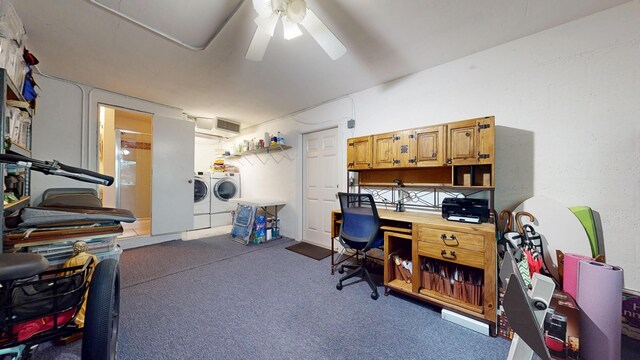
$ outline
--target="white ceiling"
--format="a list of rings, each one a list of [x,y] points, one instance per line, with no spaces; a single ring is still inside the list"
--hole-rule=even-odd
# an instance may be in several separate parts
[[[124,94],[180,108],[190,115],[202,117],[223,117],[241,122],[244,127],[288,114],[334,98],[361,90],[495,46],[629,1],[627,0],[307,0],[308,5],[345,45],[349,51],[342,57],[333,62],[308,34],[285,42],[279,25],[262,62],[247,61],[244,56],[256,28],[253,19],[257,16],[250,0],[246,0],[206,49],[201,51],[190,50],[122,18],[86,0],[12,0],[28,34],[28,47],[41,61],[39,68],[48,74]],[[177,13],[158,13],[160,7],[150,7],[143,10],[147,18],[159,17],[158,23],[166,23],[167,19],[178,18]],[[191,35],[189,30],[202,28],[182,20],[183,33],[202,39],[202,29]],[[177,1],[190,11],[208,1],[196,0]],[[136,0],[120,0],[120,3],[132,3]]]

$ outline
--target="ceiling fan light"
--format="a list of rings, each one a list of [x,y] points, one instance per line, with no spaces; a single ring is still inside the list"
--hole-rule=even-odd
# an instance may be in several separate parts
[[[288,5],[287,10],[287,16],[290,21],[296,24],[302,22],[306,15],[307,7],[306,9],[306,4],[305,0],[291,0]]]
[[[284,37],[286,40],[290,40],[300,36],[302,35],[302,32],[297,24],[292,22],[286,17],[282,17],[282,20],[284,32]]]
[[[287,8],[287,4],[288,0],[271,0],[271,7],[274,12],[285,12]]]
[[[271,5],[271,1],[269,0],[253,0],[254,9],[255,9],[257,13],[261,16],[267,16],[273,12]]]

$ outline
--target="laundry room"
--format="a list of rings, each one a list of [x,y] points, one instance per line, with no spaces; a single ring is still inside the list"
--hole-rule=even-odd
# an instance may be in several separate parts
[[[349,0],[0,0],[0,115],[3,216],[0,259],[0,359],[389,359],[640,359],[640,190],[640,0],[405,0],[401,1]]]

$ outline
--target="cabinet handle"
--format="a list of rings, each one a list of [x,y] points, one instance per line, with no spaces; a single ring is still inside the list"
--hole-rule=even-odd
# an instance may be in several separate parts
[[[452,158],[447,158],[446,161],[447,164],[452,164]]]
[[[441,239],[445,245],[450,246],[459,246],[459,242],[456,236],[452,234],[448,239],[445,233],[441,234]],[[448,243],[448,241],[450,241],[453,243]]]
[[[443,250],[445,249],[441,250],[441,256],[446,259],[456,260],[457,259],[455,251],[449,251],[449,254],[451,255],[447,255],[447,250]]]

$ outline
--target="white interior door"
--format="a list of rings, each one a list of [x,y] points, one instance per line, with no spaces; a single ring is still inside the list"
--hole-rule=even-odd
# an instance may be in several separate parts
[[[327,248],[331,247],[331,211],[339,208],[339,203],[335,196],[339,189],[340,163],[338,156],[338,129],[334,128],[303,135],[303,142],[304,155],[303,164],[303,241]]]
[[[182,232],[192,228],[193,223],[194,169],[194,153],[195,123],[177,119],[154,116],[153,120],[152,163],[152,201],[151,234],[153,235]]]

